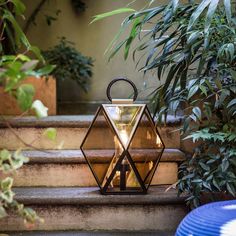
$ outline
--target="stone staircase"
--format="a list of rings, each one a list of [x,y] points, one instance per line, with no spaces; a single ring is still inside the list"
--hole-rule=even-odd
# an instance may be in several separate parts
[[[180,162],[184,160],[185,156],[181,149],[185,146],[180,140],[180,131],[176,131],[181,120],[169,116],[168,125],[159,129],[166,147],[160,163],[153,179],[148,195],[140,195],[106,196],[100,195],[96,182],[89,169],[79,148],[93,116],[52,116],[42,119],[37,119],[30,117],[10,119],[11,130],[4,121],[0,121],[0,149],[5,148],[12,150],[22,147],[24,154],[30,158],[30,162],[23,166],[14,176],[14,189],[16,193],[16,199],[36,210],[39,215],[44,218],[45,222],[36,225],[30,232],[24,225],[22,219],[12,215],[0,221],[0,232],[7,232],[12,235],[125,235],[129,230],[139,235],[172,235],[180,221],[187,212],[183,198],[178,198],[175,190],[165,191],[167,187],[177,181],[177,169]],[[48,140],[43,134],[48,127],[55,127],[57,131],[57,137],[55,141]],[[95,155],[98,169],[104,164],[104,158],[108,154],[104,151],[103,155]],[[25,143],[35,147],[33,149]]]

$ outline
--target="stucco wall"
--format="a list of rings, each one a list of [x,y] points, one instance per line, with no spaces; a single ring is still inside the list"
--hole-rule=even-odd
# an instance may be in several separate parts
[[[94,75],[91,81],[91,87],[88,94],[81,91],[77,84],[70,80],[66,80],[59,85],[58,92],[58,99],[64,101],[101,101],[106,99],[105,93],[107,85],[112,78],[119,76],[125,76],[133,80],[139,89],[143,89],[144,80],[147,82],[147,87],[152,86],[157,86],[159,83],[153,74],[149,73],[143,79],[143,74],[139,72],[135,69],[135,64],[130,56],[127,61],[123,61],[123,54],[121,53],[108,63],[107,59],[104,55],[105,50],[119,28],[121,22],[125,15],[124,14],[105,19],[99,22],[89,25],[94,15],[125,6],[130,1],[124,0],[115,1],[113,0],[85,0],[88,8],[85,12],[78,15],[74,13],[69,0],[50,0],[43,8],[36,20],[36,26],[31,25],[27,34],[32,44],[38,45],[41,49],[47,49],[58,43],[58,37],[65,36],[69,40],[75,42],[77,48],[85,55],[93,57],[95,59],[93,71]],[[131,89],[127,85],[125,89],[121,84],[112,91],[115,97],[127,97],[130,93]],[[58,8],[62,11],[57,21],[53,22],[51,26],[47,26],[45,19],[44,14],[53,14]],[[40,0],[24,0],[27,7],[26,17],[27,17]],[[138,9],[143,7],[147,0],[138,0],[131,7]],[[140,100],[145,98],[145,93],[139,95]]]

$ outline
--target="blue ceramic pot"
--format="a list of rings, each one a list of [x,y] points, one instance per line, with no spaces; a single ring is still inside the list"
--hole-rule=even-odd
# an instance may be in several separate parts
[[[175,236],[236,236],[236,200],[232,200],[230,201],[223,201],[207,204],[197,208],[189,213],[182,221],[179,226],[176,232]]]

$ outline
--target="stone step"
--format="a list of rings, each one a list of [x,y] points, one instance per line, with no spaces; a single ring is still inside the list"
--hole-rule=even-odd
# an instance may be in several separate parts
[[[14,186],[22,187],[39,186],[55,187],[72,186],[88,187],[97,186],[95,179],[92,174],[80,150],[50,150],[46,151],[28,150],[22,152],[30,158],[30,162],[26,164],[15,173],[14,174]],[[157,170],[152,181],[152,185],[169,184],[174,184],[177,180],[178,162],[183,161],[185,157],[184,153],[177,149],[165,149]],[[94,155],[95,167],[102,174],[105,168],[108,164],[111,155],[108,150]],[[148,158],[148,154],[139,152],[134,156],[134,160],[138,158],[141,159]],[[151,154],[149,158],[153,158]]]
[[[174,232],[170,232],[152,231],[143,231],[137,232],[129,231],[125,231],[119,232],[121,231],[113,232],[101,232],[87,231],[80,232],[82,231],[54,231],[52,232],[43,231],[39,232],[15,232],[7,235],[14,236],[128,236],[126,235],[135,236],[174,236]]]
[[[116,231],[125,231],[129,230],[134,232],[145,231],[158,231],[163,232],[170,231],[174,231],[187,212],[183,197],[177,197],[176,191],[172,189],[166,192],[167,185],[166,186],[151,187],[147,195],[101,195],[98,188],[15,188],[16,195],[16,199],[26,205],[31,207],[37,211],[38,215],[44,218],[45,223],[39,223],[32,229],[27,229],[31,231],[38,230],[48,231],[59,230],[76,230],[87,231],[91,230]],[[14,215],[10,215],[6,218],[0,220],[0,229],[7,232],[14,231],[27,231],[22,219]]]
[[[41,119],[37,119],[32,117],[14,118],[8,119],[8,123],[4,120],[0,120],[0,148],[6,148],[10,150],[14,150],[20,147],[23,149],[31,149],[25,143],[32,145],[39,149],[79,149],[82,141],[85,135],[92,120],[93,116],[51,116]],[[180,133],[178,129],[180,122],[180,118],[174,119],[173,117],[168,120],[167,126],[163,126],[158,129],[162,138],[166,148],[180,148]],[[53,127],[57,128],[57,137],[55,141],[51,141],[46,138],[43,134],[48,127]],[[94,142],[96,145],[96,140],[102,140],[105,148],[106,142],[110,142],[106,138],[106,132],[103,132],[104,138],[105,139],[101,139],[101,136],[97,136],[98,134],[103,128],[102,124],[100,128],[99,126],[94,134]],[[24,140],[24,144],[20,139]],[[9,125],[11,125],[11,129],[10,130]]]

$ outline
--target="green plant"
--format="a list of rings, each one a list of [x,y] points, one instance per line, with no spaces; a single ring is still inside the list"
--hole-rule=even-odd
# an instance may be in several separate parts
[[[179,193],[189,195],[188,202],[193,206],[197,206],[200,202],[202,193],[219,191],[236,195],[235,163],[236,157],[235,152],[236,144],[235,140],[236,108],[236,35],[235,2],[228,0],[221,1],[215,0],[203,0],[199,2],[193,1],[182,3],[177,0],[172,0],[167,4],[159,6],[150,6],[156,1],[150,1],[150,5],[146,8],[132,13],[124,19],[119,32],[109,47],[110,53],[110,60],[123,46],[125,60],[129,55],[132,44],[134,61],[139,53],[146,57],[145,63],[141,65],[137,62],[142,72],[155,71],[157,78],[161,81],[161,85],[153,91],[150,97],[153,110],[159,121],[169,113],[183,112],[183,134],[189,138],[201,141],[194,153],[180,168],[178,185]],[[131,29],[127,37],[121,40],[120,37],[124,31],[129,29],[131,24]],[[95,21],[113,14],[106,13],[95,16]],[[120,12],[127,12],[127,9],[120,9]],[[134,11],[130,8],[129,12]]]
[[[37,77],[45,75],[53,70],[53,66],[47,65],[37,69],[36,67],[40,61],[44,64],[44,60],[38,48],[30,44],[27,38],[16,20],[16,17],[22,16],[25,9],[24,4],[19,0],[1,0],[0,3],[0,85],[3,86],[5,91],[16,98],[20,108],[25,112],[31,109],[35,110],[37,116],[42,117],[47,116],[47,109],[40,100],[33,101],[34,91],[34,87],[30,84],[23,83],[27,76],[33,75]],[[29,208],[28,208],[14,200],[14,193],[12,190],[13,178],[9,176],[22,166],[28,159],[22,155],[20,148],[13,153],[5,149],[0,151],[0,219],[6,216],[9,210],[14,210],[21,216],[24,218],[25,222],[31,224],[38,220],[42,220],[37,216],[36,212]],[[29,51],[33,52],[39,60],[32,60],[26,55]],[[6,124],[11,128],[10,124],[6,120]],[[24,53],[17,53],[20,49]],[[2,116],[1,118],[5,120]]]
[[[30,224],[35,222],[37,220],[42,221],[42,219],[37,216],[36,212],[31,209],[31,208],[26,207],[25,208],[23,204],[19,204],[15,199],[14,201],[14,192],[12,191],[13,179],[12,177],[7,177],[0,180],[0,219],[6,216],[7,216],[7,211],[11,209],[18,213],[18,214],[24,218],[26,224]],[[28,158],[27,158],[21,154],[20,149],[13,153],[5,149],[4,149],[0,151],[0,172],[1,172],[5,175],[11,175],[25,163],[28,162]]]
[[[93,62],[92,58],[84,56],[76,49],[75,50],[74,44],[68,41],[64,37],[60,39],[59,44],[48,50],[43,52],[43,54],[48,63],[56,65],[56,67],[52,74],[54,75],[56,79],[60,80],[69,79],[75,80],[81,87],[84,91],[88,91],[89,80],[92,75],[92,70]]]

